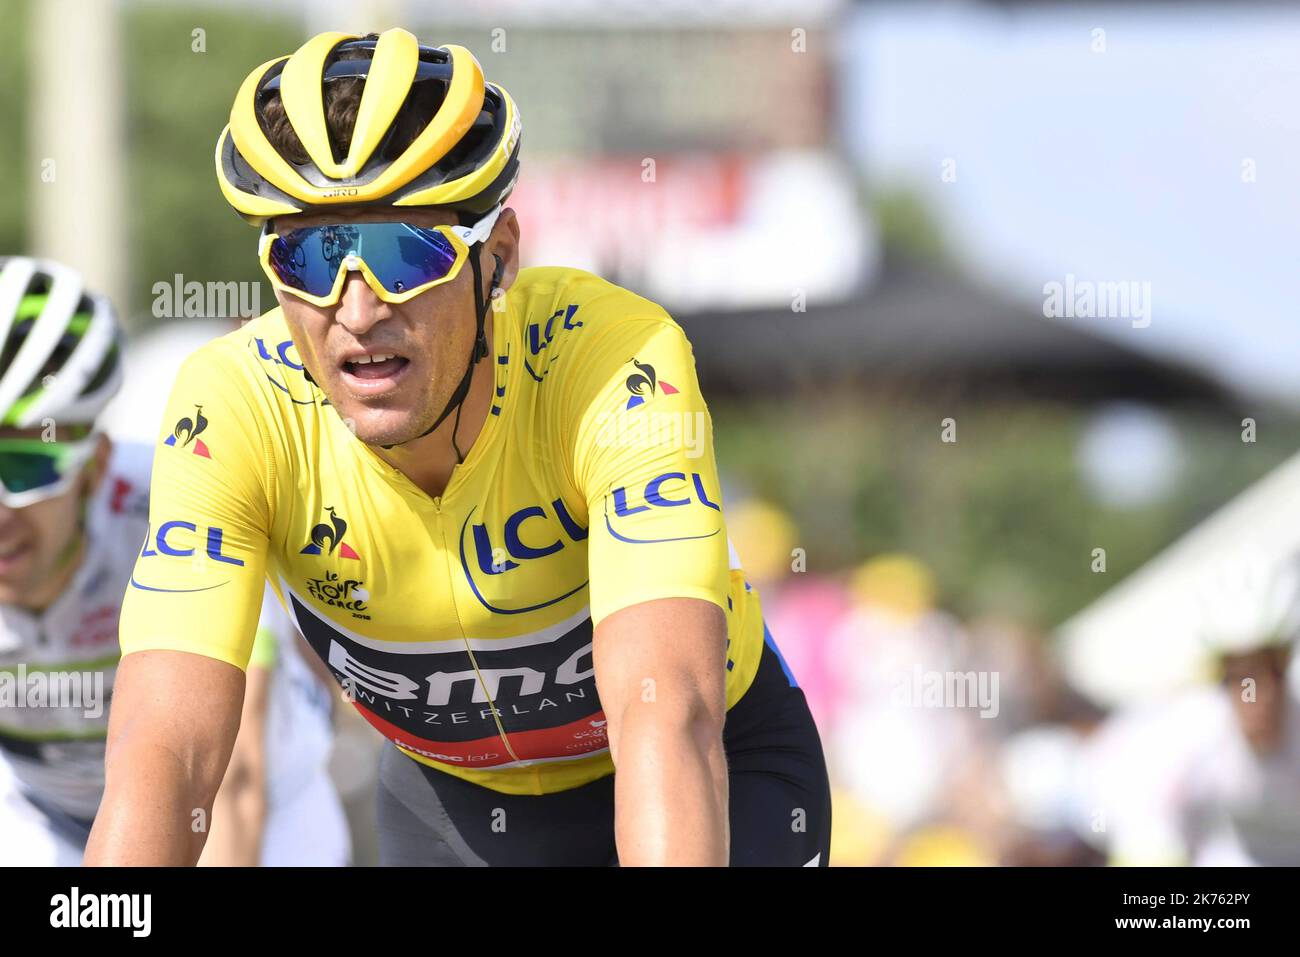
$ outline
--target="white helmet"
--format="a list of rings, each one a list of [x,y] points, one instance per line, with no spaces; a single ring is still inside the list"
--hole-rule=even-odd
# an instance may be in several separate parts
[[[1217,655],[1242,654],[1290,643],[1300,631],[1300,569],[1295,558],[1268,561],[1255,552],[1240,552],[1206,570],[1197,599],[1202,610],[1200,636],[1207,650]]]
[[[23,428],[41,425],[48,419],[60,424],[91,424],[120,386],[122,377],[121,333],[113,307],[105,297],[87,291],[78,272],[52,261],[17,256],[0,259],[0,426]]]

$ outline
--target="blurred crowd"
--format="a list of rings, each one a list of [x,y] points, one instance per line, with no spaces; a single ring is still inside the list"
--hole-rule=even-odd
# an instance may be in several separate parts
[[[826,745],[834,794],[833,862],[838,865],[907,865],[1300,864],[1300,760],[1296,674],[1287,679],[1291,631],[1264,626],[1205,656],[1202,680],[1156,699],[1110,709],[1090,700],[1067,680],[1050,638],[1005,619],[962,620],[945,610],[930,570],[916,556],[879,554],[844,572],[822,573],[800,552],[792,520],[774,505],[751,500],[731,506],[729,530],[759,590],[771,632],[806,693]]]

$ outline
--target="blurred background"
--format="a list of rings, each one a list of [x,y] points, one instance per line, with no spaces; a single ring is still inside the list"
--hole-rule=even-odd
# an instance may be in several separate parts
[[[464,44],[517,99],[524,118],[523,176],[511,201],[521,220],[525,263],[585,267],[663,303],[688,331],[714,419],[730,533],[824,734],[835,790],[835,864],[1300,863],[1300,756],[1295,677],[1282,650],[1256,662],[1257,642],[1224,647],[1208,632],[1207,593],[1245,629],[1253,599],[1223,582],[1245,566],[1268,578],[1300,547],[1300,349],[1291,290],[1300,235],[1300,12],[1272,4],[726,2],[295,0],[0,0],[5,28],[0,66],[0,249],[62,258],[114,298],[132,330],[127,385],[109,416],[114,433],[153,441],[174,364],[192,347],[275,302],[255,260],[256,234],[224,205],[213,176],[213,148],[242,77],[321,30],[412,29],[424,42]],[[333,768],[350,808],[359,864],[374,861],[371,794],[380,738],[345,714]],[[1242,655],[1256,709],[1241,706]]]

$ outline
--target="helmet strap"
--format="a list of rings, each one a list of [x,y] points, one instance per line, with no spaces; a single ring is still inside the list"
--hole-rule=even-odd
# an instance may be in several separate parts
[[[443,411],[428,429],[410,441],[425,437],[437,429],[454,409],[456,416],[452,436],[452,444],[457,456],[458,464],[463,463],[464,455],[456,442],[463,403],[468,395],[474,369],[480,360],[487,357],[489,351],[485,333],[486,315],[491,306],[491,293],[499,287],[505,265],[499,256],[493,255],[495,263],[488,296],[484,298],[481,269],[476,244],[469,252],[470,265],[473,273],[476,323],[476,333],[465,372]],[[393,445],[385,445],[384,449],[391,449]]]

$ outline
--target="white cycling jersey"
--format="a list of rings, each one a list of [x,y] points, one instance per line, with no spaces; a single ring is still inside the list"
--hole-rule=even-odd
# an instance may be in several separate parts
[[[1181,831],[1196,866],[1300,866],[1300,701],[1288,694],[1285,724],[1279,748],[1264,755],[1251,749],[1224,694],[1216,704],[1214,730],[1186,770],[1178,789]]]
[[[309,667],[299,647],[296,630],[270,588],[265,592],[257,642],[271,639],[274,643],[274,666],[267,718],[266,764],[275,771],[268,778],[268,800],[272,807],[284,805],[308,786],[314,778],[326,773],[332,745],[332,700],[330,691]]]
[[[1185,864],[1208,866],[1300,864],[1300,698],[1291,686],[1287,691],[1285,727],[1279,749],[1263,755],[1254,751],[1244,737],[1224,689],[1213,687],[1188,691],[1164,702],[1112,716],[1084,750],[1081,779],[1088,782],[1086,803],[1094,815],[1104,811],[1107,843],[1114,862],[1140,865]]]
[[[86,553],[67,590],[42,614],[11,606],[0,606],[0,667],[10,686],[8,694],[0,694],[0,753],[9,766],[14,784],[39,802],[79,820],[92,819],[98,807],[104,779],[103,765],[108,706],[119,653],[117,626],[122,597],[146,531],[151,451],[148,447],[115,445],[108,472],[86,511]]]
[[[107,473],[86,511],[86,552],[67,590],[39,615],[15,606],[0,606],[0,835],[0,864],[77,864],[104,787],[104,757],[110,699],[119,656],[118,621],[123,596],[147,531],[151,448],[136,443],[115,443]],[[346,821],[326,769],[333,736],[328,694],[297,652],[291,628],[281,611],[261,623],[275,638],[274,668],[267,721],[268,814],[262,863],[344,864],[348,856]]]

